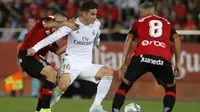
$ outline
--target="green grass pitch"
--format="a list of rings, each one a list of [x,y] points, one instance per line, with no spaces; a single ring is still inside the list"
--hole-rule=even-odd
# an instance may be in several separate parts
[[[37,101],[37,99],[36,98],[26,97],[18,97],[14,98],[10,97],[0,97],[0,112],[35,112],[35,109],[34,111]],[[92,103],[93,100],[86,100],[88,99],[83,100],[67,99],[63,98],[52,108],[52,112],[88,112],[89,108]],[[132,102],[139,104],[142,108],[144,112],[163,112],[162,109],[162,101],[151,101],[137,100],[135,101],[126,101],[125,104]],[[175,104],[174,111],[172,112],[200,112],[200,102],[182,101],[177,101],[176,106]],[[111,112],[111,108],[112,102],[111,100],[105,100],[103,104],[106,111]],[[121,111],[122,112],[124,107],[123,107]]]

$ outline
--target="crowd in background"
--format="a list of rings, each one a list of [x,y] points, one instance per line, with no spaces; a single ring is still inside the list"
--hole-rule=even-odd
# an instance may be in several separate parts
[[[77,17],[80,13],[80,7],[84,0],[0,0],[0,28],[22,28],[27,27],[28,19],[33,18],[38,19],[52,14],[56,11],[62,11],[67,14],[68,17]],[[97,15],[99,20],[100,20],[102,24],[101,28],[105,30],[103,38],[109,40],[124,40],[125,37],[118,34],[121,29],[129,29],[132,22],[136,20],[139,16],[139,5],[146,0],[94,0],[99,6],[99,10]],[[178,30],[200,30],[200,8],[197,7],[200,6],[200,0],[147,0],[156,3],[156,8],[158,15],[167,18],[174,26]],[[7,32],[1,33],[0,36],[0,40],[2,40],[1,38],[18,38],[18,34],[11,35],[11,33]],[[194,37],[196,36],[190,37],[185,36],[184,39],[187,41],[192,41],[199,42],[200,38]]]

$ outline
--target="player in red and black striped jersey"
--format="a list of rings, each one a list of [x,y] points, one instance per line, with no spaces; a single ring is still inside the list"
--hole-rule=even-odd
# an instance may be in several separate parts
[[[29,31],[25,36],[24,42],[22,44],[19,50],[19,54],[18,56],[21,67],[23,68],[25,72],[31,76],[31,77],[36,78],[42,81],[42,86],[40,94],[39,102],[38,104],[37,111],[41,111],[50,112],[50,103],[52,92],[53,87],[54,89],[54,85],[56,78],[56,72],[49,64],[44,58],[48,51],[51,51],[57,54],[59,54],[59,52],[63,52],[64,51],[60,51],[58,45],[55,43],[46,47],[42,49],[36,54],[33,56],[28,56],[27,51],[28,49],[32,47],[40,41],[45,38],[49,35],[53,33],[56,28],[66,25],[75,31],[78,27],[73,21],[69,20],[67,20],[67,18],[65,14],[61,12],[58,12],[53,15],[55,16],[49,16],[41,19],[36,22],[35,24]],[[41,110],[39,109],[42,108]]]
[[[113,101],[112,112],[120,112],[120,109],[124,103],[125,97],[127,93],[135,81],[139,78],[144,74],[151,71],[153,75],[159,84],[162,85],[165,90],[165,95],[163,100],[164,106],[163,112],[171,112],[175,103],[176,97],[176,84],[175,77],[180,76],[180,47],[181,43],[179,37],[174,29],[170,23],[165,19],[159,16],[155,16],[155,5],[151,2],[144,2],[140,7],[140,16],[142,17],[135,21],[131,27],[125,43],[124,48],[122,62],[119,72],[119,77],[122,81],[116,93]],[[126,67],[127,57],[130,50],[130,47],[134,38],[137,38],[137,46],[134,54],[128,66],[128,68]],[[171,65],[171,59],[172,55],[171,50],[171,44],[170,46],[171,39],[174,43],[176,62],[175,68],[174,70],[176,73],[173,72]]]

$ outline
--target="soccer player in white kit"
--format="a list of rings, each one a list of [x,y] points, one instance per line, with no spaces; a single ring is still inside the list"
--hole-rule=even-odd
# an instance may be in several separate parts
[[[107,112],[102,109],[101,103],[109,90],[112,81],[113,75],[113,71],[107,67],[102,65],[96,64],[92,64],[92,54],[93,46],[97,46],[99,45],[100,37],[99,39],[100,31],[100,23],[96,18],[96,17],[98,6],[96,3],[89,1],[85,1],[87,2],[84,2],[81,8],[81,16],[74,21],[79,25],[79,29],[75,31],[66,26],[64,26],[60,28],[51,35],[47,37],[28,50],[29,55],[34,55],[38,50],[56,41],[66,35],[68,35],[68,39],[66,51],[63,63],[62,63],[60,72],[62,72],[58,74],[61,74],[59,80],[57,87],[54,89],[51,102],[51,106],[55,104],[60,98],[62,94],[66,91],[70,84],[72,84],[74,80],[78,77],[85,80],[91,81],[95,83],[99,83],[97,89],[97,93],[94,101],[89,111],[92,112]]]

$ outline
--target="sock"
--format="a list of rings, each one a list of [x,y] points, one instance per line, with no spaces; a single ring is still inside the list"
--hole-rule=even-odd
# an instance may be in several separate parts
[[[115,94],[112,106],[112,112],[120,112],[120,110],[123,104],[124,104],[125,98],[127,93],[131,87],[131,85],[128,85],[122,81],[118,89]]]
[[[39,95],[38,103],[36,108],[36,112],[37,110],[39,112],[41,109],[42,97],[42,88]]]
[[[47,80],[44,80],[43,84],[41,90],[42,88],[42,95],[41,108],[48,109],[46,108],[50,108],[50,102],[52,94],[52,91],[54,87],[54,83]]]
[[[176,86],[172,86],[174,87],[166,88],[165,91],[165,95],[163,100],[164,108],[164,112],[171,112],[174,106],[176,99]]]
[[[64,91],[60,90],[57,86],[53,91],[52,98],[51,97],[50,107],[51,107],[60,100],[60,99],[62,95],[63,93],[64,95]]]
[[[113,76],[106,76],[102,77],[98,85],[97,89],[97,93],[94,101],[91,107],[97,105],[101,105],[101,104],[103,100],[107,94],[109,90],[110,86],[111,85]]]

